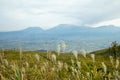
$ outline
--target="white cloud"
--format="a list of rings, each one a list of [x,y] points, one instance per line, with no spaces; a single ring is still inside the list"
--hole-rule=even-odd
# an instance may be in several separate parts
[[[118,0],[0,0],[0,30],[11,30],[22,29],[26,27],[33,26],[40,26],[43,28],[49,28],[56,25],[61,24],[68,24],[85,25],[90,25],[105,24],[105,22],[108,21],[106,24],[110,24],[112,23],[111,20],[120,19],[120,1]],[[119,25],[119,23],[118,22],[114,22],[114,25]]]
[[[106,21],[101,22],[97,24],[91,25],[95,27],[97,26],[110,25],[120,26],[120,17],[119,19],[115,19]]]

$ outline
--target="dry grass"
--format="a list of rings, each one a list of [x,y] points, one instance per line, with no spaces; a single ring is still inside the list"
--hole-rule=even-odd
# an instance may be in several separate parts
[[[53,52],[42,53],[38,52],[26,51],[9,50],[1,51],[0,52],[0,79],[3,80],[120,80],[120,67],[119,63],[120,59],[118,58],[116,62],[114,59],[112,64],[109,56],[98,56],[91,54],[93,55],[78,55],[77,52],[74,51],[72,55],[72,53],[68,54],[61,53],[58,55],[57,53]]]

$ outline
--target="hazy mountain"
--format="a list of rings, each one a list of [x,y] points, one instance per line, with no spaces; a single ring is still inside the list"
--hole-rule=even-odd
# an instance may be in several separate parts
[[[109,25],[107,26],[101,26],[96,28],[97,32],[112,33],[116,33],[120,31],[120,27],[117,27],[113,25]]]
[[[62,25],[59,25],[55,27],[48,30],[47,31],[48,33],[54,35],[55,36],[56,35],[60,37],[60,36],[64,37],[62,36],[68,36],[66,37],[71,36],[69,37],[74,36],[85,36],[83,37],[89,36],[93,37],[94,36],[109,36],[113,35],[111,36],[115,35],[119,35],[120,31],[120,28],[112,25],[105,26],[101,26],[96,28],[85,26],[79,26],[64,24],[60,24]]]
[[[83,26],[79,26],[66,24],[61,24],[57,26],[48,30],[48,31],[57,32],[55,31],[62,32],[66,33],[65,32],[67,33],[70,32],[78,32],[79,30],[79,32],[83,30],[90,29],[90,27]]]
[[[21,30],[22,32],[35,33],[39,33],[44,31],[42,28],[38,27],[28,27],[27,29]]]
[[[100,36],[98,35],[107,36],[111,36],[113,34],[119,35],[120,31],[120,28],[112,25],[106,26],[101,26],[96,28],[83,26],[79,26],[66,24],[63,24],[59,25],[53,28],[46,30],[44,30],[39,27],[30,27],[26,29],[17,31],[5,32],[0,32],[1,37],[3,34],[5,38],[5,36],[11,36],[9,35],[13,36],[13,34],[16,38],[16,36],[18,37],[26,35],[27,38],[28,35],[32,35],[34,36],[30,36],[31,38],[35,36],[34,35],[37,35],[39,37],[44,35],[44,37],[52,36],[56,36],[56,34],[58,38],[59,37],[68,36],[66,37],[71,36],[69,37],[74,36],[92,36],[90,37],[95,36]]]
[[[0,32],[0,48],[16,48],[17,45],[18,47],[18,41],[20,41],[22,45],[23,45],[25,49],[38,49],[38,47],[45,48],[44,44],[48,44],[49,47],[49,45],[52,46],[48,48],[56,49],[55,48],[56,44],[61,40],[64,40],[70,48],[74,47],[78,49],[81,48],[86,48],[88,49],[89,47],[93,49],[99,49],[107,47],[109,43],[113,41],[117,41],[120,42],[120,35],[119,37],[120,31],[120,27],[117,27],[112,25],[96,27],[96,28],[85,26],[79,26],[66,24],[63,24],[59,25],[50,29],[44,30],[39,27],[29,27],[29,28],[17,31],[5,32]]]
[[[74,36],[81,35],[81,33],[85,33],[86,34],[89,30],[93,29],[92,28],[84,26],[68,25],[69,24],[62,24],[60,25],[59,25],[55,27],[48,30],[47,31],[52,34],[64,36],[68,36],[66,37],[70,36]]]

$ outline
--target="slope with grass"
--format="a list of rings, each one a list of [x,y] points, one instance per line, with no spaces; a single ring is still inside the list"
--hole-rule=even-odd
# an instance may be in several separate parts
[[[112,56],[109,59],[109,55],[105,56],[101,56],[93,54],[87,54],[89,55],[81,54],[77,54],[76,50],[72,53],[67,54],[63,53],[57,54],[57,52],[49,52],[51,51],[45,52],[40,52],[28,51],[8,50],[2,51],[1,49],[0,54],[0,76],[1,80],[44,80],[42,79],[47,80],[106,80],[104,79],[111,80],[119,80],[120,78],[120,67],[119,63],[120,59],[114,60]],[[103,51],[97,51],[101,53],[105,51],[106,50],[101,50]]]

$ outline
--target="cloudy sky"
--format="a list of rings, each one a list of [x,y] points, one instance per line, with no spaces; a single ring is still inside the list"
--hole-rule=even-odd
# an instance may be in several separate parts
[[[0,31],[6,31],[17,30],[26,28],[30,26],[39,26],[43,28],[44,29],[46,29],[50,28],[59,24],[66,24],[85,25],[93,26],[108,25],[115,25],[120,26],[120,0],[0,0]]]

